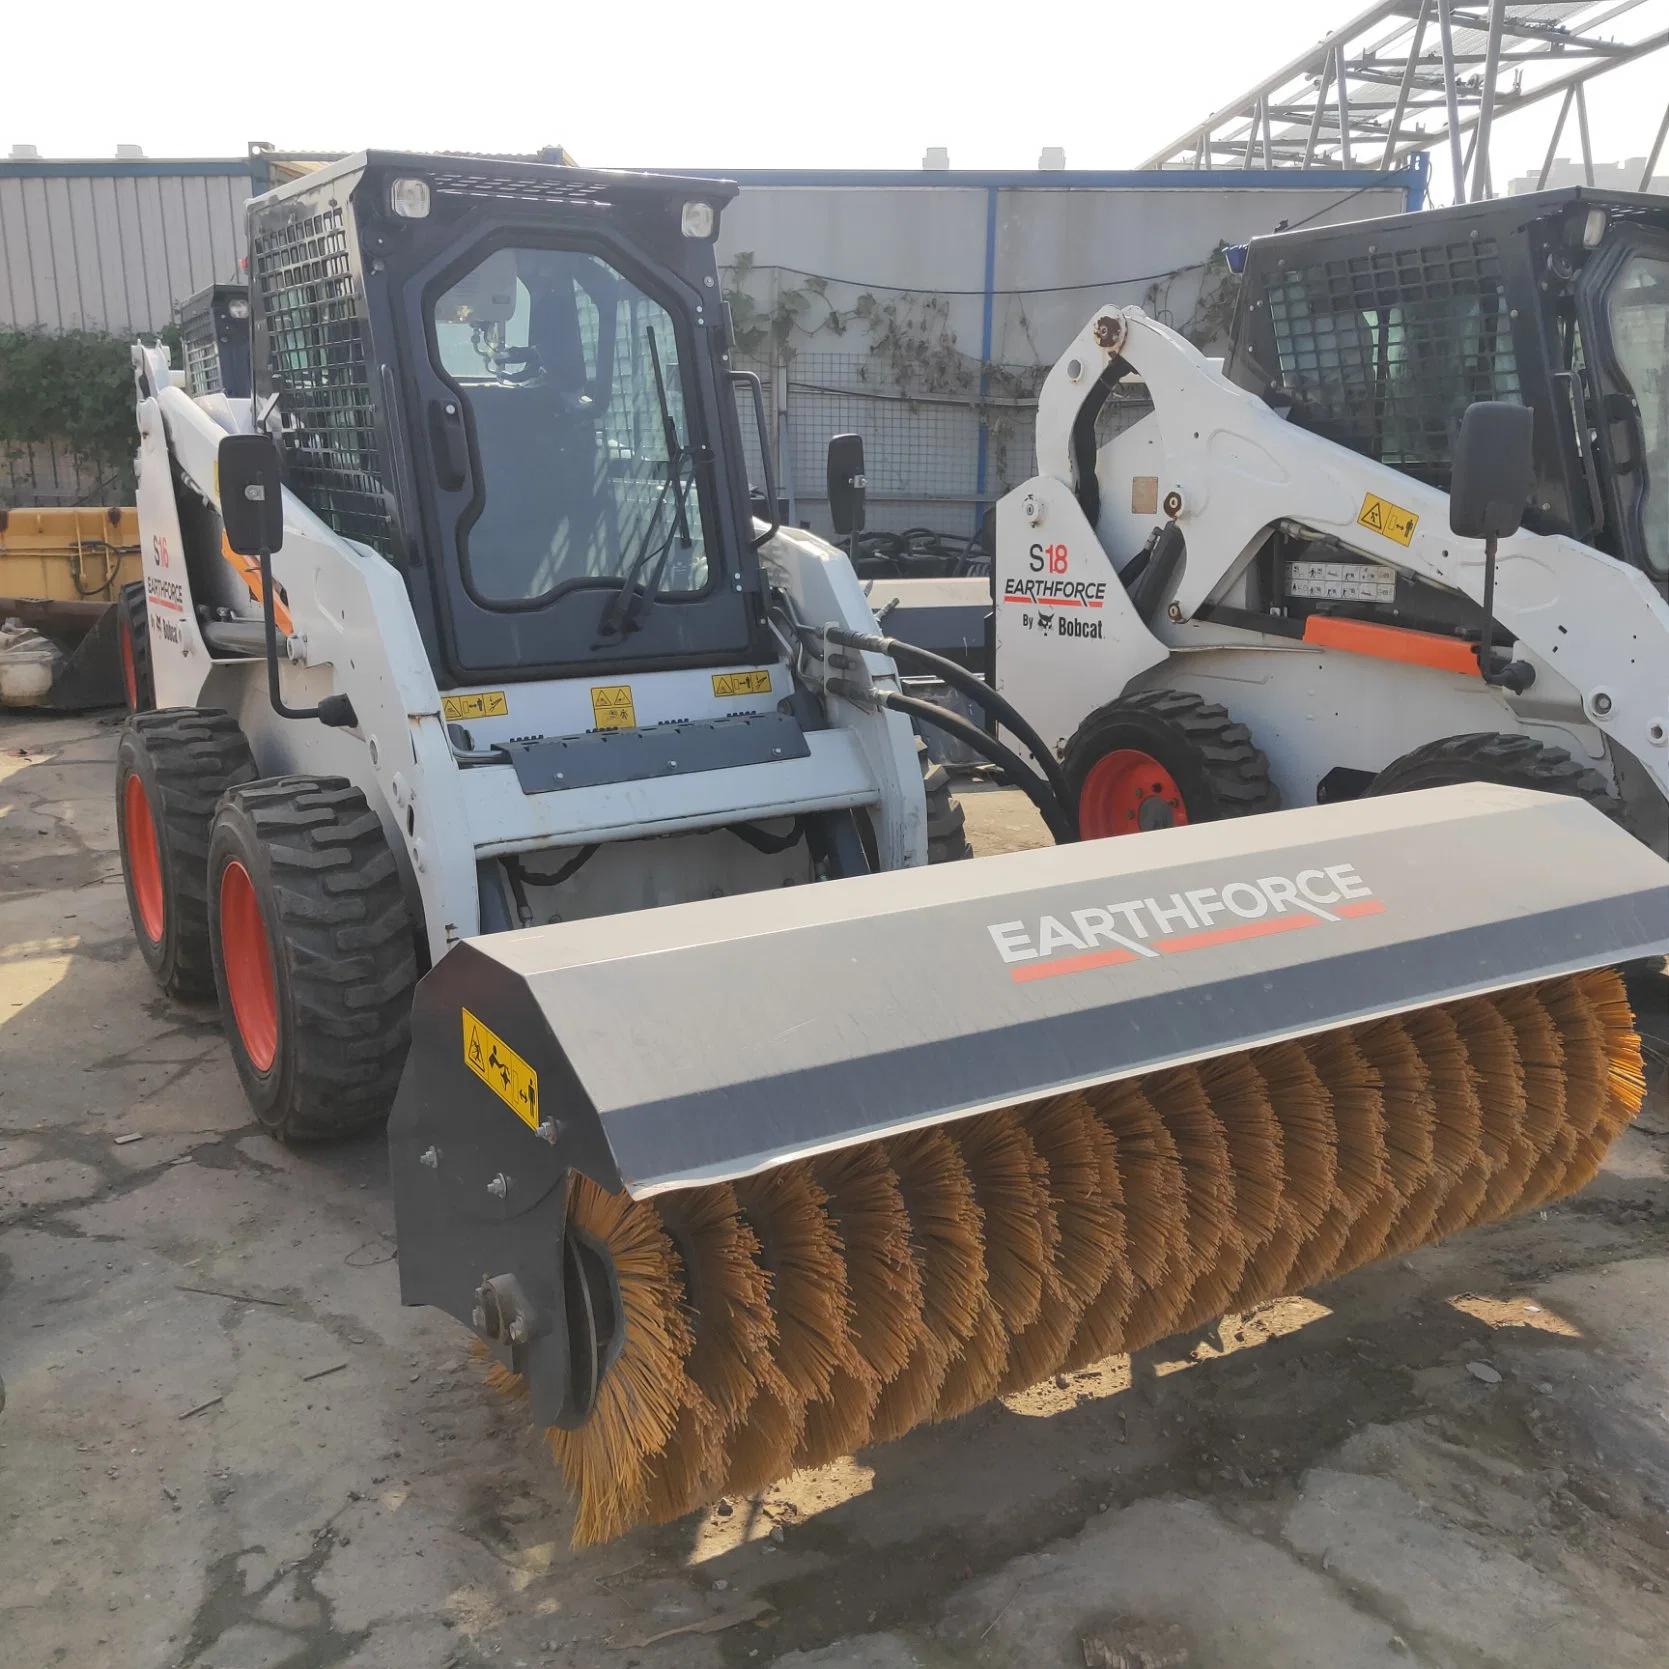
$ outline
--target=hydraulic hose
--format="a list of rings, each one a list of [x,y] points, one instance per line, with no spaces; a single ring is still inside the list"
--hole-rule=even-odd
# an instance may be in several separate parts
[[[1033,803],[1057,844],[1071,844],[1079,838],[1074,823],[1051,789],[1015,752],[961,715],[926,701],[874,685],[867,688],[838,677],[827,682],[829,692],[861,706],[875,705],[892,709],[957,738],[998,768],[1001,778],[1024,792]]]
[[[989,684],[945,657],[893,637],[857,632],[833,624],[824,630],[829,642],[889,657],[902,665],[912,665],[931,672],[1007,725],[1034,757],[1063,812],[1072,817],[1072,798],[1062,771],[1052,751],[1015,707]]]

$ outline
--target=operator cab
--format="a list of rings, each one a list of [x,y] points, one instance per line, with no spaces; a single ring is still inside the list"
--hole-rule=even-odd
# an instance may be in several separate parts
[[[250,206],[255,398],[281,427],[287,486],[337,532],[372,548],[402,572],[441,686],[736,664],[772,656],[712,241],[733,186],[716,181],[592,172],[539,163],[366,152],[282,186]]]
[[[1639,567],[1669,592],[1669,199],[1577,188],[1277,234],[1253,241],[1248,250],[1227,373],[1303,427],[1447,491],[1460,421],[1473,401],[1504,401],[1534,408],[1536,480],[1524,520],[1533,531],[1569,535]]]

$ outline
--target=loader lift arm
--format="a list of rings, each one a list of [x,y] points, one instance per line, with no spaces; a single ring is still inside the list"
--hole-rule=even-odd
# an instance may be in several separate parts
[[[1131,374],[1145,382],[1154,404],[1154,468],[1164,491],[1164,510],[1186,539],[1188,554],[1168,605],[1172,622],[1198,621],[1254,560],[1274,531],[1293,523],[1348,550],[1483,604],[1486,566],[1482,544],[1451,535],[1447,493],[1295,426],[1258,397],[1230,382],[1191,344],[1136,309],[1105,309],[1090,321],[1053,368],[1041,393],[1037,431],[1039,476],[1060,483],[1080,483],[1084,459],[1074,440],[1080,414],[1101,386],[1101,376]],[[1639,761],[1663,796],[1669,788],[1669,605],[1644,572],[1563,536],[1522,531],[1500,541],[1493,612],[1540,677],[1565,680],[1575,691],[1585,718]],[[1079,485],[1078,500],[1102,508],[1107,482],[1091,493]],[[1156,640],[1151,665],[1165,656]]]

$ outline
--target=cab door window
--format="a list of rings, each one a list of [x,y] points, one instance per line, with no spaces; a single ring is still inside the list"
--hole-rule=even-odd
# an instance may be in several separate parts
[[[596,254],[510,247],[489,253],[434,300],[430,318],[436,359],[466,405],[476,461],[476,503],[458,535],[466,588],[484,608],[527,608],[572,587],[618,584],[633,569],[668,603],[705,592],[713,576],[707,548],[713,512],[693,461],[689,408],[677,334],[666,308]]]

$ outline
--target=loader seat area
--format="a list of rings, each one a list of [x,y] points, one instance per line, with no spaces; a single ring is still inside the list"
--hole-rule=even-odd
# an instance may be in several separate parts
[[[480,518],[467,530],[469,582],[478,595],[495,602],[521,602],[538,598],[575,579],[615,572],[620,534],[612,496],[607,490],[605,444],[584,395],[555,386],[540,384],[525,386],[475,386],[466,391],[480,455],[485,461],[489,488]]]

